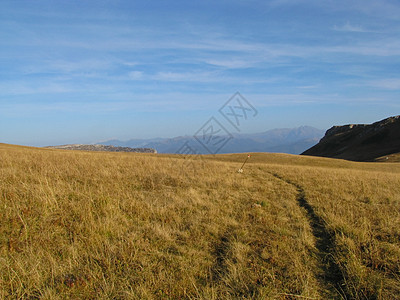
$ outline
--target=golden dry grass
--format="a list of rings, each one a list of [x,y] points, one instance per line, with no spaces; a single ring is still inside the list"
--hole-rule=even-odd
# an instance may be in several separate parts
[[[399,299],[400,231],[400,164],[354,163],[339,160],[272,154],[254,154],[242,174],[235,173],[246,156],[241,154],[204,157],[191,160],[180,156],[125,153],[101,153],[39,149],[6,145],[0,145],[0,298],[62,299],[66,298],[101,299],[297,299],[314,298]],[[330,243],[329,260],[325,259],[323,243]],[[334,265],[341,274],[329,274],[332,269],[326,267],[326,263]],[[322,234],[318,234],[315,222],[320,222]],[[302,198],[309,206],[302,207]]]

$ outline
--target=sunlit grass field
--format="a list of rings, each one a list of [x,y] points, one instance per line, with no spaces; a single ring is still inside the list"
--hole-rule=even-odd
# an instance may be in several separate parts
[[[242,174],[236,173],[247,155],[239,154],[194,157],[153,154],[88,152],[41,149],[0,144],[0,298],[19,299],[249,299],[400,299],[400,163],[359,163],[328,159],[279,154],[254,153],[245,166]]]

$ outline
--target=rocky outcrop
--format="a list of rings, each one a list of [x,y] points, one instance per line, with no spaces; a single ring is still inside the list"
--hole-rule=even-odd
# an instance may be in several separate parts
[[[81,144],[68,144],[70,145],[50,146],[45,148],[72,150],[93,151],[97,151],[118,152],[126,152],[147,153],[156,153],[158,152],[154,149],[150,148],[140,148],[120,147],[110,146],[95,144],[91,145]]]
[[[325,157],[338,158],[357,161],[373,161],[379,157],[400,152],[400,116],[394,116],[372,124],[352,124],[341,126],[334,126],[328,130],[325,135],[318,144],[302,153],[302,155],[320,156]]]

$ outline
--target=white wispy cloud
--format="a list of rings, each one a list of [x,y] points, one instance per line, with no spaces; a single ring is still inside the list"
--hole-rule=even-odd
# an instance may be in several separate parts
[[[143,72],[141,71],[133,71],[129,72],[129,78],[133,80],[136,80],[143,79]]]
[[[245,59],[245,57],[241,57],[236,59],[234,58],[230,59],[215,57],[214,58],[210,57],[211,58],[205,58],[203,61],[208,64],[229,69],[233,69],[250,68],[255,66],[259,63],[261,59],[256,60],[258,59],[251,58]]]
[[[220,106],[228,100],[232,95],[228,94],[204,94],[194,93],[172,92],[162,94],[158,93],[137,94],[137,93],[127,91],[123,92],[119,92],[101,99],[94,100],[83,96],[75,101],[67,100],[59,100],[45,101],[38,99],[35,101],[26,101],[22,100],[12,102],[0,101],[0,115],[8,114],[19,115],[29,114],[43,112],[63,112],[85,114],[91,114],[117,112],[125,112],[129,111],[136,112],[140,111],[145,112],[191,111],[196,110],[209,110],[217,112]]]
[[[332,28],[336,31],[351,32],[373,32],[371,31],[366,29],[359,25],[353,25],[348,22],[343,25],[340,26],[336,25]]]
[[[400,7],[396,1],[388,0],[382,0],[378,1],[372,0],[354,0],[350,1],[344,0],[326,0],[322,1],[318,0],[274,0],[270,1],[266,1],[265,5],[268,7],[285,7],[300,6],[298,5],[315,7],[319,9],[323,9],[330,12],[341,13],[352,13],[354,12],[363,15],[364,17],[368,16],[381,18],[399,20],[400,12]]]
[[[3,82],[0,84],[0,88],[2,91],[2,98],[5,98],[11,96],[38,95],[36,94],[63,94],[75,91],[75,89],[70,86],[64,84],[52,83],[52,82],[44,84],[36,84],[36,85],[26,81],[9,81],[7,82]]]
[[[308,85],[306,86],[299,86],[296,88],[303,89],[315,89],[319,87],[318,85]]]
[[[392,90],[400,90],[400,78],[388,78],[384,79],[380,79],[372,81],[369,81],[368,84],[375,87],[383,89]]]
[[[100,71],[103,71],[111,68],[116,62],[112,59],[84,59],[54,60],[46,58],[35,60],[21,66],[20,70],[24,75],[41,74],[47,73],[52,74],[62,75],[69,74],[87,74]]]
[[[400,19],[400,7],[397,1],[385,0],[376,1],[374,0],[356,0],[354,1],[345,1],[342,9],[347,10],[351,10],[363,13],[364,14],[376,18],[376,17],[385,19],[398,20]]]

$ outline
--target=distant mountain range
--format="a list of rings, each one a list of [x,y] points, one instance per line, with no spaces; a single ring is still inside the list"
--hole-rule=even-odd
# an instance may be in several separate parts
[[[273,152],[280,153],[299,154],[316,144],[324,134],[324,131],[310,126],[304,126],[296,128],[289,128],[273,129],[265,132],[253,134],[234,134],[233,137],[218,153],[262,152]],[[186,142],[190,142],[192,147],[200,154],[209,154],[209,152],[196,140],[191,136],[180,136],[182,137],[168,138],[144,139],[132,139],[127,141],[111,140],[99,143],[103,145],[108,145],[121,147],[142,148],[150,148],[154,149],[159,153],[176,153]]]
[[[319,143],[301,154],[306,155],[336,158],[358,161],[396,161],[397,155],[392,155],[400,152],[400,116],[395,116],[370,124],[352,124],[341,126],[335,126],[329,129]]]

